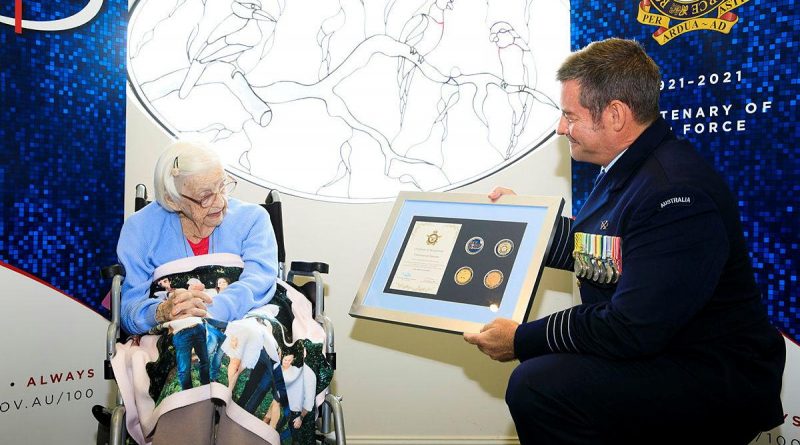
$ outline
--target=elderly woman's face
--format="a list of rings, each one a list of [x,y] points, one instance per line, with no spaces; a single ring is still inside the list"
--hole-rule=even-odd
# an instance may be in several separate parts
[[[227,198],[224,193],[220,193],[227,177],[223,169],[219,168],[205,173],[196,174],[187,177],[180,192],[185,197],[180,200],[181,211],[198,226],[215,227],[222,223],[227,207]],[[212,201],[209,207],[204,208],[198,203],[211,197]]]

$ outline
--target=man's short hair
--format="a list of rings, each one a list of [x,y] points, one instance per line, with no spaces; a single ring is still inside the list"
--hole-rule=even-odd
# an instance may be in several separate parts
[[[612,100],[619,100],[629,106],[636,121],[642,124],[648,124],[658,118],[661,75],[658,66],[646,53],[643,47],[637,41],[615,38],[592,43],[567,57],[557,72],[556,79],[561,82],[576,80],[581,87],[580,104],[590,110],[593,120],[598,122],[602,112]]]

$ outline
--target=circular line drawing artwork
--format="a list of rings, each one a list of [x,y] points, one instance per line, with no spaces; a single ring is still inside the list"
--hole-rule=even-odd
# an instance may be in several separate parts
[[[359,0],[137,0],[132,4],[128,30],[128,73],[130,86],[140,106],[171,136],[211,141],[231,173],[258,185],[313,199],[342,202],[374,202],[394,199],[399,191],[446,191],[477,181],[515,162],[552,136],[560,116],[555,67],[569,52],[569,2],[540,0],[489,0],[481,3],[462,0],[391,0],[363,2]]]

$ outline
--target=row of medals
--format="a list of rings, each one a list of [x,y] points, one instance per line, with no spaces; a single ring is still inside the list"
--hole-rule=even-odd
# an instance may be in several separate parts
[[[576,232],[573,255],[574,259],[574,269],[577,277],[591,280],[599,283],[612,284],[617,283],[622,273],[621,252],[621,237]]]

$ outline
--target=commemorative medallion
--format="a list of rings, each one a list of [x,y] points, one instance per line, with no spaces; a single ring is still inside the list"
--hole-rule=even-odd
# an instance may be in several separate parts
[[[501,285],[503,281],[504,277],[503,273],[496,269],[495,269],[488,272],[484,277],[483,282],[485,287],[489,289],[494,289]]]
[[[514,247],[514,243],[509,239],[502,239],[496,244],[494,249],[497,256],[502,258],[507,256],[513,251]]]
[[[455,274],[454,277],[456,284],[461,285],[465,285],[469,283],[472,279],[474,274],[472,268],[465,266],[458,269]]]
[[[476,236],[471,238],[467,241],[465,246],[465,250],[468,254],[473,255],[477,254],[483,250],[484,244],[483,238]]]

